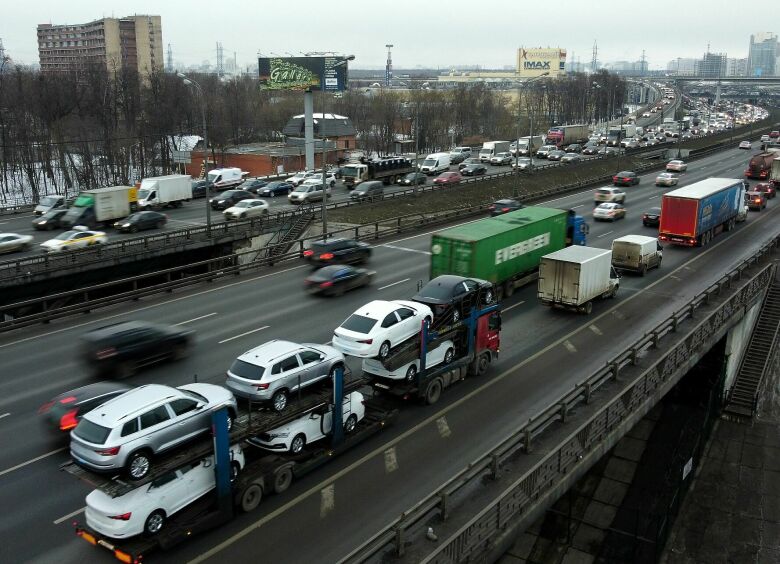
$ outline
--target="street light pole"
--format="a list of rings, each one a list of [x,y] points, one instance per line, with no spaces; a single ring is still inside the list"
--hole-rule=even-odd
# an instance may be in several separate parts
[[[207,233],[211,235],[211,215],[210,194],[208,176],[208,135],[206,117],[206,105],[205,98],[201,86],[194,80],[181,73],[177,73],[177,77],[181,78],[184,84],[190,86],[194,86],[200,98],[201,104],[201,111],[204,145],[204,164],[203,162],[205,181],[206,181],[205,188],[206,218]]]

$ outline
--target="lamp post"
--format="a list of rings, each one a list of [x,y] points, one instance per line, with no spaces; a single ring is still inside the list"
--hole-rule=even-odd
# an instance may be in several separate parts
[[[201,101],[201,111],[204,145],[204,173],[206,180],[205,191],[206,213],[206,220],[207,232],[210,236],[211,230],[211,212],[209,192],[208,169],[208,135],[206,119],[206,105],[205,98],[201,86],[194,80],[181,73],[177,73],[177,77],[181,78],[185,85],[195,87]]]
[[[519,167],[520,133],[520,123],[521,95],[530,84],[540,79],[549,75],[549,72],[544,72],[538,76],[524,82],[518,82],[518,109],[517,130],[517,134],[515,156],[515,173],[519,176]],[[529,141],[528,145],[529,167],[529,172],[532,172],[532,166],[533,158],[531,153],[533,141],[533,121],[532,114],[529,110]],[[518,191],[517,182],[515,182],[515,196]],[[528,103],[525,107],[528,108]]]
[[[327,225],[327,182],[326,157],[326,139],[325,134],[327,93],[323,86],[323,107],[322,122],[320,132],[322,147],[322,156],[321,160],[322,172],[322,199],[321,210],[322,222],[323,240],[327,239],[328,232]],[[354,54],[343,58],[330,68],[335,69],[345,65],[350,61],[355,59]]]

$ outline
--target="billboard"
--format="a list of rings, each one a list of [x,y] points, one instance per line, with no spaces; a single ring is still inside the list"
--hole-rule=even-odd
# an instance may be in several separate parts
[[[308,90],[319,91],[323,90],[333,92],[346,90],[347,86],[347,63],[336,67],[335,65],[344,60],[343,57],[273,57],[269,58],[259,58],[259,80],[261,89],[276,90]]]
[[[549,76],[556,76],[565,74],[566,50],[558,48],[546,48],[526,49],[521,47],[518,51],[517,73],[522,77],[535,77],[547,72]]]

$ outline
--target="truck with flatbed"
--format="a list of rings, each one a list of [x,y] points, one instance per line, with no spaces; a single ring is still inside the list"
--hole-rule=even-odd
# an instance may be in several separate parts
[[[496,285],[499,297],[512,296],[514,289],[537,279],[540,257],[570,245],[585,245],[589,229],[585,219],[571,211],[535,206],[529,207],[454,227],[432,234],[430,279],[445,274],[450,274],[486,280]]]
[[[593,301],[599,298],[610,298],[615,296],[619,288],[619,277],[611,263],[612,255],[611,250],[580,246],[573,246],[555,252],[542,257],[539,269],[538,288],[537,294],[543,305],[575,311],[586,314],[591,314]]]
[[[236,419],[229,431],[227,409],[219,410],[212,415],[212,436],[178,449],[159,459],[147,475],[142,480],[130,481],[120,477],[93,473],[69,461],[60,468],[113,498],[124,495],[140,487],[145,487],[174,470],[196,463],[210,456],[214,457],[216,489],[165,520],[165,526],[154,536],[141,535],[119,540],[100,533],[86,524],[75,523],[76,534],[91,545],[108,549],[121,562],[138,563],[152,550],[170,548],[198,533],[218,527],[233,518],[236,513],[253,511],[265,496],[285,492],[294,480],[318,468],[381,430],[395,418],[397,409],[378,398],[364,398],[365,415],[355,426],[346,426],[341,407],[346,396],[366,385],[366,380],[338,369],[332,382],[332,388],[327,386],[292,401],[284,412],[259,411],[250,402]],[[252,446],[247,442],[254,437],[259,437],[292,422],[311,415],[329,416],[332,422],[331,431],[323,442],[310,445],[298,454],[272,452]],[[245,461],[244,466],[238,475],[231,473],[231,445],[242,445]]]
[[[659,240],[685,246],[705,246],[721,231],[728,231],[734,228],[744,204],[744,187],[742,179],[709,178],[669,192],[662,196]]]
[[[546,143],[555,145],[559,148],[574,143],[583,143],[587,141],[589,136],[589,126],[582,124],[573,125],[557,126],[549,129],[546,136]]]
[[[77,225],[82,225],[93,228],[103,225],[107,225],[117,220],[125,217],[137,209],[137,189],[133,186],[114,186],[80,191],[72,205],[60,220],[61,225],[67,229]]]
[[[403,157],[391,157],[368,160],[362,157],[358,163],[348,163],[341,167],[341,172],[344,184],[346,185],[347,189],[351,189],[361,182],[372,180],[380,180],[386,185],[395,184],[407,174],[416,171],[414,164],[410,159]]]
[[[168,175],[164,176],[146,178],[141,181],[137,195],[138,209],[159,209],[165,207],[177,208],[182,206],[184,201],[189,201],[192,197],[192,179],[187,175]]]

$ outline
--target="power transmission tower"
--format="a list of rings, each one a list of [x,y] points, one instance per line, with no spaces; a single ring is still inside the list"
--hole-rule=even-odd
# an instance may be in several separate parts
[[[392,73],[392,55],[391,50],[394,46],[391,44],[386,44],[386,47],[388,50],[386,66],[385,84],[387,88],[391,85]]]
[[[645,51],[643,48],[642,54],[640,68],[640,76],[644,76],[646,73],[646,56]]]
[[[591,72],[595,73],[597,69],[597,57],[598,49],[596,40],[594,40],[592,51],[591,68]]]
[[[171,44],[169,42],[167,50],[167,72],[169,73],[173,73],[173,53]]]
[[[223,47],[221,42],[217,42],[216,46],[217,54],[217,75],[221,78],[224,74],[224,62]]]

